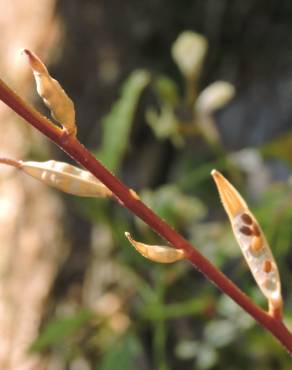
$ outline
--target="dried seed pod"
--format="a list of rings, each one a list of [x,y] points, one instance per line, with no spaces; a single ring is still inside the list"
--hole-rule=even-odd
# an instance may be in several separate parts
[[[65,92],[59,83],[59,82],[52,78],[49,73],[46,67],[40,59],[32,52],[26,49],[25,48],[24,52],[27,56],[35,79],[38,93],[42,98],[44,102],[48,107],[51,111],[52,116],[64,127],[68,134],[76,136],[77,131],[75,120],[75,112],[74,105],[72,101]]]
[[[268,300],[271,314],[276,315],[281,314],[282,305],[281,288],[280,279],[278,269],[270,248],[264,235],[258,223],[253,215],[248,208],[246,203],[237,191],[223,176],[220,172],[213,170],[211,173],[217,186],[221,200],[230,220],[235,237],[240,247],[250,269],[259,287]]]
[[[17,161],[5,158],[0,158],[0,163],[12,165],[20,169],[27,174],[41,181],[50,186],[57,188],[57,189],[70,194],[86,197],[108,197],[112,196],[112,192],[89,172],[69,164],[52,160],[46,162],[22,161]]]
[[[133,246],[134,246],[136,250],[146,258],[155,262],[164,263],[172,263],[176,261],[181,260],[185,258],[184,252],[185,251],[166,246],[150,245],[135,241],[131,236],[129,232],[125,232],[125,235]]]

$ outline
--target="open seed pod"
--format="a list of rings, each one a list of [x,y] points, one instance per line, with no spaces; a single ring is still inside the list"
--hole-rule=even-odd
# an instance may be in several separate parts
[[[21,170],[27,174],[50,186],[57,188],[57,189],[70,194],[86,197],[108,197],[112,196],[112,192],[89,172],[69,164],[62,162],[51,160],[46,162],[24,161],[18,161],[4,158],[0,158],[0,163],[11,165]]]
[[[259,287],[268,300],[271,315],[281,315],[282,307],[281,284],[278,269],[274,258],[270,248],[263,232],[254,216],[250,211],[246,203],[238,192],[219,171],[213,170],[211,173],[217,186],[221,200],[230,220],[235,237],[239,245],[247,263]]]

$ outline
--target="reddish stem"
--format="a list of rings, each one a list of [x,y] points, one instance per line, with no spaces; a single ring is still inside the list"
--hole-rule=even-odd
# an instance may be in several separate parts
[[[184,250],[187,259],[210,280],[223,292],[230,297],[259,323],[274,335],[287,350],[292,354],[292,335],[282,321],[277,317],[273,317],[254,303],[230,280],[219,270],[204,257],[200,252],[150,209],[135,196],[133,192],[103,166],[75,137],[66,135],[66,132],[59,128],[16,95],[4,82],[0,80],[0,99],[23,118],[58,145],[62,149],[89,171],[108,187],[122,204],[168,241],[176,248]]]

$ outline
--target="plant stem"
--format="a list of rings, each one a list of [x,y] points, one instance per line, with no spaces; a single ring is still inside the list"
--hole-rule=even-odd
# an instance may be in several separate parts
[[[292,354],[292,335],[282,321],[278,317],[273,317],[254,303],[226,276],[212,264],[193,246],[164,221],[157,216],[153,211],[146,206],[132,190],[127,187],[109,171],[73,136],[69,136],[66,132],[55,125],[48,119],[43,116],[37,111],[17,95],[0,79],[0,99],[23,118],[55,143],[76,161],[88,170],[102,182],[111,190],[122,205],[138,217],[175,247],[184,251],[187,259],[225,294],[226,294],[247,312],[260,324],[273,334],[288,351]]]
[[[166,327],[164,318],[160,318],[152,323],[153,331],[153,344],[154,364],[154,368],[160,370],[170,370],[167,364],[166,347]],[[165,270],[160,267],[162,266],[156,266],[158,267],[155,272],[155,284],[156,298],[154,304],[160,306],[160,307],[164,306],[165,294]]]

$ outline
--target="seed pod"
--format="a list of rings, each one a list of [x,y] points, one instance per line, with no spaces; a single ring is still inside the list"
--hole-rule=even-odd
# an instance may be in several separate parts
[[[181,260],[185,258],[184,252],[185,251],[166,246],[150,245],[135,241],[128,232],[125,232],[125,235],[136,250],[146,258],[155,262],[164,263],[172,263],[176,261]]]
[[[280,279],[278,269],[272,253],[263,232],[254,216],[250,211],[246,203],[237,191],[220,172],[213,170],[211,173],[217,186],[221,200],[230,220],[235,237],[240,247],[248,265],[258,285],[263,293],[268,299],[270,311],[271,315],[281,315],[282,306],[281,287]]]
[[[68,134],[76,136],[77,131],[75,120],[75,112],[74,105],[72,101],[65,92],[59,83],[59,82],[52,78],[49,73],[46,67],[38,57],[32,52],[26,49],[25,48],[24,52],[27,56],[35,79],[38,93],[42,98],[44,102],[48,107],[51,111],[52,116],[65,128]]]
[[[69,164],[52,160],[46,162],[22,161],[17,161],[5,158],[0,158],[0,163],[12,165],[20,169],[27,174],[50,186],[54,187],[66,193],[86,197],[108,197],[112,196],[112,192],[89,172]]]

